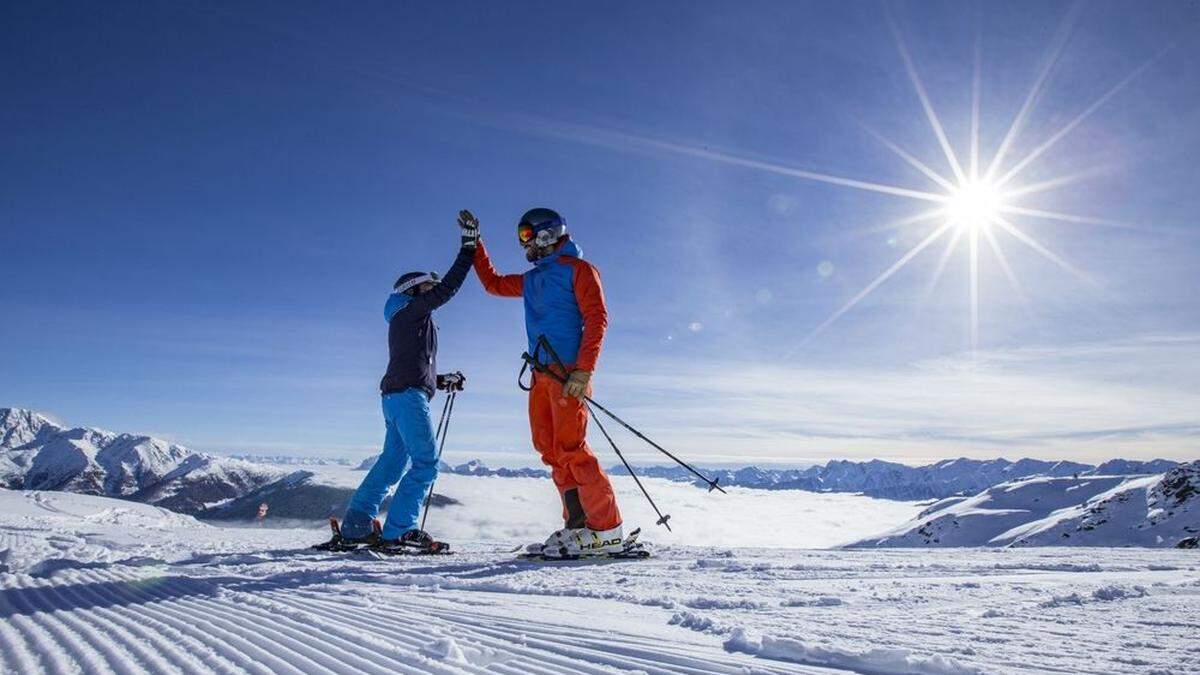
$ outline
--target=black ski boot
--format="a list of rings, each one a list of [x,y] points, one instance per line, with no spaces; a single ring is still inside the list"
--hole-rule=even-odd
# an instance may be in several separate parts
[[[363,537],[349,538],[343,536],[338,519],[330,517],[330,524],[332,535],[329,541],[313,545],[312,549],[337,552],[344,551],[352,551],[376,545],[381,539],[380,533],[381,525],[378,519],[372,520],[372,531]]]

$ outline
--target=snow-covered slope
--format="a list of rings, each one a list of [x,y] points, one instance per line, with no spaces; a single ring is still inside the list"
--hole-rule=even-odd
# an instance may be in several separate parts
[[[1194,673],[1200,580],[1195,551],[1144,549],[771,550],[657,544],[653,558],[638,562],[542,564],[514,560],[505,547],[462,539],[454,556],[377,559],[362,555],[317,553],[303,548],[323,535],[315,530],[215,527],[154,507],[94,496],[0,490],[0,673],[511,673],[698,673],[896,673],[952,675],[978,673]],[[455,476],[455,480],[519,482],[525,480]],[[767,521],[788,517],[783,509],[761,513]]]
[[[1050,517],[1031,523],[1011,533],[1014,546],[1044,545],[1107,546],[1179,546],[1194,547],[1200,534],[1200,461],[1180,465],[1162,475],[1132,479],[1079,505],[1056,512]]]
[[[1146,476],[1086,476],[1067,478],[1034,478],[998,485],[970,498],[948,498],[927,508],[912,521],[882,535],[857,542],[854,546],[902,547],[925,546],[1131,546],[1174,547],[1200,535],[1200,460],[1173,468],[1165,474]]]

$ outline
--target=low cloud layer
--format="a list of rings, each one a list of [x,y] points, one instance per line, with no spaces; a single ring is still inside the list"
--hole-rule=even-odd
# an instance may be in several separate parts
[[[633,372],[616,364],[607,377],[606,391],[615,392],[616,409],[632,410],[671,443],[724,459],[818,459],[831,456],[877,457],[919,462],[949,456],[1029,456],[1098,460],[1114,456],[1192,458],[1200,454],[1200,400],[1200,334],[1144,336],[1124,341],[995,351],[930,360],[883,369],[854,369],[793,365],[660,363],[651,371]]]

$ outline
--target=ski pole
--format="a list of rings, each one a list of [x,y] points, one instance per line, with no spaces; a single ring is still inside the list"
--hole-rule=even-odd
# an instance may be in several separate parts
[[[444,402],[443,407],[436,432],[435,433],[435,440],[440,438],[447,415],[447,410],[452,396],[447,396]]]
[[[438,431],[440,435],[440,441],[435,461],[435,464],[440,463],[440,459],[448,431],[456,397],[457,391],[452,390],[443,407],[443,419],[445,423],[439,422]],[[424,530],[430,504],[437,475],[431,484],[424,502],[422,517],[419,529]],[[435,434],[435,441],[438,439]]]
[[[664,515],[657,506],[646,489],[630,464],[625,458],[614,441],[596,415],[591,409],[590,404],[585,402],[592,414],[598,427],[639,487],[648,501],[659,517],[656,524],[665,526],[670,532],[671,530],[669,523],[670,515]]]
[[[725,490],[718,483],[718,479],[710,479],[686,462],[682,460],[646,436],[606,408],[587,396],[587,401],[603,412],[613,420],[684,468],[707,484],[710,492],[714,489],[726,494]]]
[[[632,433],[671,459],[707,484],[710,492],[715,489],[721,492],[726,493],[716,480],[709,478],[646,436],[602,405],[585,394],[585,400]],[[566,383],[566,377],[555,373],[528,353],[524,353],[522,357],[527,365],[537,371],[546,373],[562,383]],[[544,335],[538,338],[535,352],[539,351],[544,346],[560,368],[566,373],[565,366]]]

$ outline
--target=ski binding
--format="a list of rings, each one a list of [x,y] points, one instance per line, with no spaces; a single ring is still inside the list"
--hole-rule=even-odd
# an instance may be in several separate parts
[[[349,539],[343,536],[339,522],[332,516],[329,520],[332,535],[329,541],[317,544],[311,547],[315,550],[337,552],[370,553],[379,556],[418,555],[444,555],[452,553],[449,544],[445,542],[435,541],[429,546],[401,543],[386,544],[382,538],[382,525],[378,519],[372,520],[372,532],[364,538]]]
[[[516,559],[541,562],[574,561],[643,559],[651,556],[650,550],[637,541],[641,528],[637,528],[622,540],[620,551],[612,551],[595,554],[565,555],[550,555],[543,552],[537,552],[527,551],[517,554]]]

